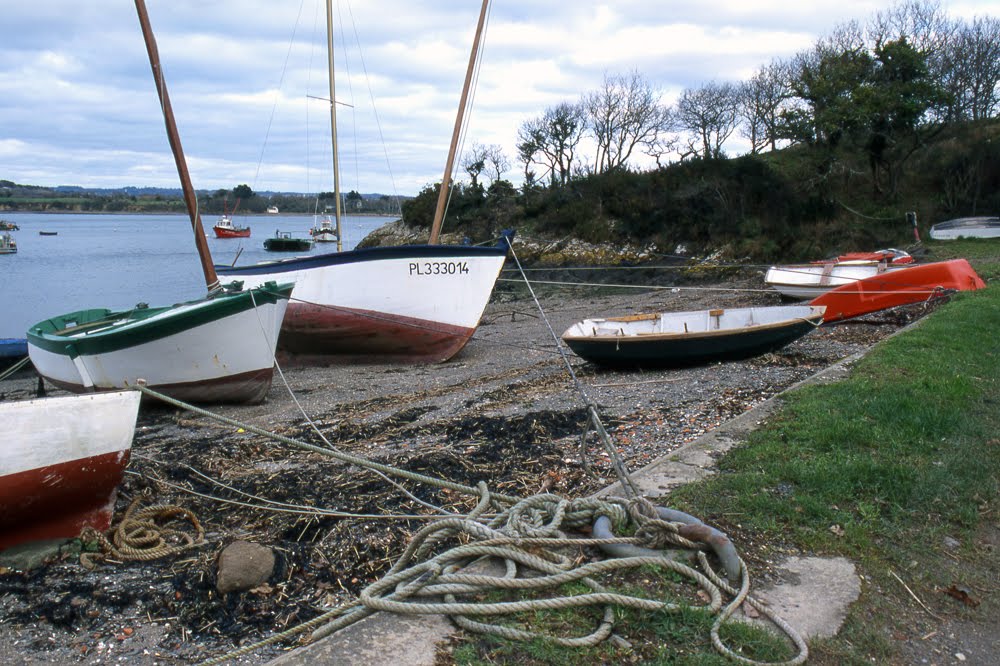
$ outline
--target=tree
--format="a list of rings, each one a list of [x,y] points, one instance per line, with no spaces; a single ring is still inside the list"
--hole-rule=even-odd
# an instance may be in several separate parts
[[[245,201],[250,199],[255,194],[249,185],[243,184],[236,186],[233,190],[234,195],[239,198]]]
[[[737,111],[741,121],[742,135],[751,141],[751,153],[757,153],[766,147],[776,150],[780,134],[781,115],[793,93],[789,81],[789,67],[776,60],[770,64],[762,67],[749,80],[737,86]]]
[[[597,143],[596,170],[600,173],[624,167],[637,147],[654,145],[660,134],[671,131],[671,115],[660,103],[661,93],[649,83],[638,73],[633,71],[630,75],[605,76],[602,89],[584,96],[582,105],[586,112],[589,128]]]
[[[677,105],[677,129],[688,132],[690,151],[708,160],[723,157],[722,146],[737,127],[737,87],[729,83],[718,84],[713,82],[705,85],[698,89],[684,89]]]
[[[525,183],[532,183],[539,179],[548,179],[552,185],[566,185],[572,176],[576,149],[582,138],[586,126],[584,112],[581,106],[567,103],[562,103],[556,106],[548,108],[541,117],[526,121],[519,127],[517,149],[519,158],[524,165]],[[544,170],[539,176],[534,173],[532,166],[539,166]]]
[[[951,104],[947,118],[954,120],[980,120],[993,117],[1000,106],[1000,19],[993,17],[976,17],[971,24],[958,27],[947,44],[943,47],[940,59],[942,72],[941,81],[948,93]]]

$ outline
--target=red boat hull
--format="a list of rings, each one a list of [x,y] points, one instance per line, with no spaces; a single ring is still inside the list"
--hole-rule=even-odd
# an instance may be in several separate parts
[[[835,288],[810,301],[811,305],[826,305],[825,323],[847,319],[890,308],[929,300],[951,291],[975,290],[985,288],[985,283],[964,258],[947,261],[916,265],[900,271],[890,271]]]
[[[233,229],[229,229],[216,226],[213,229],[217,238],[235,238],[250,237],[251,233],[251,229],[248,227],[238,227]]]
[[[25,542],[70,538],[78,535],[83,528],[88,526],[103,532],[110,527],[116,496],[116,491],[129,460],[129,451],[125,450],[33,469],[2,477],[0,496],[0,550]]]

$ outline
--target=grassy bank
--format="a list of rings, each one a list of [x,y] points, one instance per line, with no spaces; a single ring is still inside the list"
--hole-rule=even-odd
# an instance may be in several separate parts
[[[929,260],[966,256],[984,279],[995,281],[987,290],[960,294],[909,330],[882,343],[855,365],[849,379],[833,384],[808,386],[789,395],[779,413],[718,461],[719,475],[674,491],[664,503],[692,513],[728,532],[753,569],[782,553],[847,557],[857,565],[863,592],[837,637],[812,642],[810,664],[902,663],[899,652],[905,641],[919,641],[947,622],[995,618],[1000,608],[995,593],[1000,551],[982,545],[983,535],[996,529],[1000,470],[1000,292],[994,283],[1000,273],[1000,243],[992,241],[929,244]],[[535,663],[598,664],[606,662],[712,664],[731,663],[716,654],[706,637],[712,620],[699,613],[633,615],[622,613],[634,650],[618,650],[606,645],[587,649],[557,648],[540,643],[521,645],[485,639],[468,639],[454,654],[460,663]],[[730,627],[726,639],[762,661],[789,658],[793,654],[761,633]],[[566,615],[537,618],[554,633],[572,622]],[[673,595],[668,577],[657,581],[658,594]],[[944,593],[950,589],[968,594],[964,600]]]

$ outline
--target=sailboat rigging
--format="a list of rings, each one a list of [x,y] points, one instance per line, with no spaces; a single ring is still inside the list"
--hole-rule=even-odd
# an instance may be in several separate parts
[[[449,359],[462,349],[475,332],[505,260],[508,247],[506,237],[493,247],[439,245],[435,241],[428,244],[341,250],[341,204],[337,150],[332,0],[326,0],[328,67],[332,133],[331,143],[337,226],[338,252],[237,267],[217,266],[218,274],[256,286],[267,281],[294,281],[295,295],[288,307],[277,348],[290,361],[304,364],[329,363],[345,356],[411,362],[437,362]],[[470,63],[475,62],[488,0],[484,0]],[[465,86],[459,111],[459,125],[463,114],[469,85]],[[449,162],[453,163],[454,139]]]
[[[134,387],[142,382],[164,394],[189,402],[263,402],[272,382],[275,346],[293,285],[269,281],[247,291],[236,285],[221,288],[206,240],[195,195],[183,153],[144,0],[135,0],[169,142],[181,182],[208,294],[202,299],[154,309],[142,302],[128,310],[95,309],[81,310],[47,319],[32,326],[27,333],[29,355],[39,374],[52,384],[76,393],[113,390]]]

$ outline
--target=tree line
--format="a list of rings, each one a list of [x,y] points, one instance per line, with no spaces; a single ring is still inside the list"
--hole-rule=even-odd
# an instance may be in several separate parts
[[[965,20],[948,18],[936,1],[902,1],[863,24],[854,21],[838,26],[804,52],[760,66],[746,82],[711,82],[683,91],[673,104],[664,103],[663,93],[639,72],[606,75],[601,88],[552,106],[519,126],[514,161],[495,145],[474,144],[459,161],[469,180],[453,185],[446,226],[475,240],[486,240],[507,227],[596,241],[654,243],[664,248],[709,248],[727,243],[758,260],[783,256],[815,257],[823,242],[842,242],[848,251],[900,240],[905,212],[918,212],[921,220],[1000,211],[1000,87],[1000,20],[991,16]],[[413,226],[430,226],[439,185],[434,184],[403,205],[404,219]],[[727,156],[726,147],[739,138],[749,149],[738,157]],[[516,165],[525,182],[519,189],[503,176]]]
[[[759,67],[752,77],[742,82],[710,81],[696,88],[685,89],[674,104],[664,104],[662,90],[638,72],[606,75],[600,88],[551,107],[518,127],[516,151],[525,187],[566,185],[573,178],[633,167],[641,156],[658,168],[679,160],[724,158],[726,143],[738,135],[752,155],[804,143],[827,150],[832,168],[838,149],[863,150],[869,160],[875,189],[892,192],[901,167],[926,138],[947,124],[995,117],[1000,106],[1000,18],[985,16],[968,21],[949,18],[935,0],[901,2],[886,11],[877,12],[865,26],[855,21],[840,25],[810,48],[786,60],[778,59]],[[500,146],[475,144],[460,162],[475,188],[483,176],[491,184],[512,167]]]

